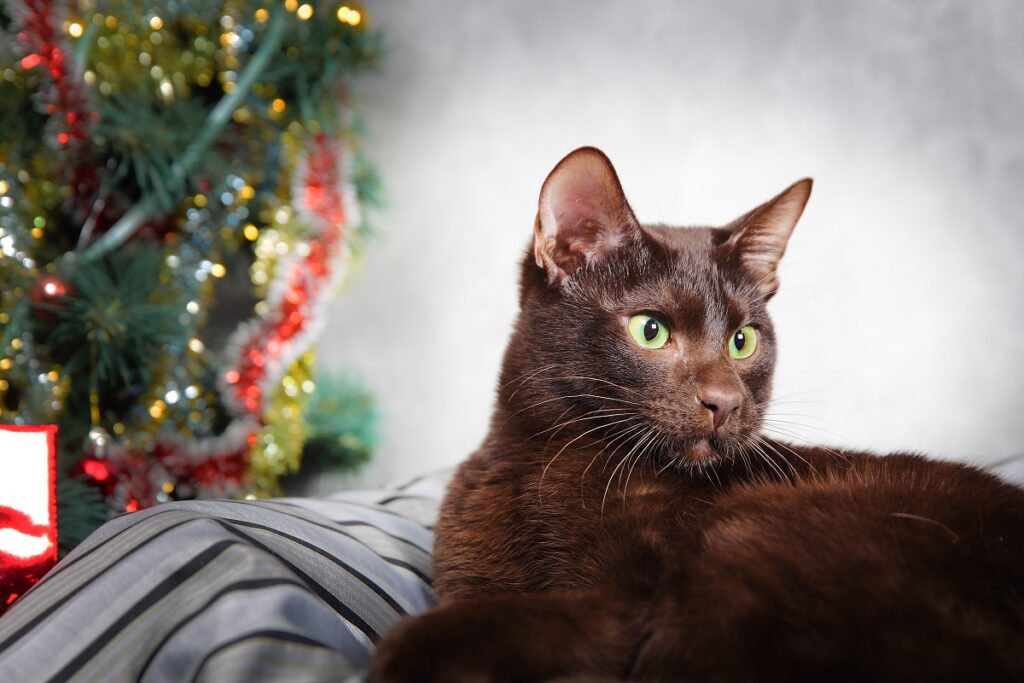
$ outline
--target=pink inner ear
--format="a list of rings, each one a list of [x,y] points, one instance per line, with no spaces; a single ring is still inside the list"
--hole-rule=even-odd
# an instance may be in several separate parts
[[[587,240],[589,234],[602,229],[614,228],[617,221],[621,220],[626,200],[613,171],[606,161],[595,154],[582,154],[569,158],[553,171],[545,185],[541,199],[541,220],[546,236],[556,237],[559,243]]]
[[[590,260],[619,245],[622,240],[616,225],[617,219],[612,208],[607,205],[606,189],[589,179],[584,179],[570,187],[554,187],[541,214],[541,223],[550,258],[566,274],[571,274]]]
[[[565,243],[587,238],[588,233],[594,231],[603,223],[601,208],[592,201],[581,195],[573,193],[553,198],[548,208],[551,217],[549,224],[545,226],[545,233],[550,234],[554,233],[559,243]]]
[[[734,222],[735,232],[727,246],[736,251],[743,266],[758,282],[758,286],[765,296],[772,296],[777,286],[776,268],[784,253],[790,236],[803,211],[810,194],[812,182],[808,177],[795,183],[775,197]]]
[[[608,174],[608,170],[588,160],[580,161],[567,168],[556,169],[546,185],[542,199],[542,221],[545,234],[551,236],[564,231],[575,232],[583,225],[603,225],[612,211],[610,204],[615,202],[616,192],[599,176]],[[565,241],[560,234],[558,242]]]
[[[535,250],[538,264],[548,267],[551,276],[556,278],[571,274],[582,265],[625,243],[628,235],[635,231],[636,224],[610,162],[601,152],[592,148],[582,148],[563,159],[550,174],[541,192]]]

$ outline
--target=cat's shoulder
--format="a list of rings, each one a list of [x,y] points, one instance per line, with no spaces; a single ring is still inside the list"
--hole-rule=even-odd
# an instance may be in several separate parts
[[[875,490],[894,490],[934,495],[959,493],[983,497],[991,496],[1017,498],[1024,497],[1024,490],[976,466],[960,462],[935,458],[909,452],[897,452],[883,455],[860,452],[845,452],[816,448],[809,459],[820,464],[801,479],[805,485],[826,488],[847,486]]]
[[[862,539],[880,532],[887,533],[893,524],[917,523],[952,539],[989,536],[998,529],[1024,528],[1024,489],[981,469],[963,463],[934,459],[911,453],[874,454],[809,448],[797,451],[804,467],[798,476],[750,479],[733,487],[710,509],[706,527],[707,538],[721,540],[775,536],[787,528],[797,538],[819,527],[823,534],[841,537],[859,528]]]

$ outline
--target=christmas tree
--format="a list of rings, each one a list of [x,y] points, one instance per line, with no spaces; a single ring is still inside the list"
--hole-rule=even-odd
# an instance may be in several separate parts
[[[0,10],[0,422],[19,425],[58,424],[58,525],[64,551],[112,514],[179,498],[275,494],[281,477],[298,471],[304,450],[317,467],[351,467],[367,459],[374,440],[372,402],[349,380],[314,378],[312,346],[324,306],[357,257],[368,230],[359,207],[376,201],[376,179],[357,149],[361,125],[351,94],[354,81],[377,65],[380,35],[367,27],[366,9],[340,2],[216,0],[91,1],[7,0]]]

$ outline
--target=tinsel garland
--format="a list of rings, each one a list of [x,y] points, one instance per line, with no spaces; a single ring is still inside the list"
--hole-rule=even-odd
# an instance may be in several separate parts
[[[24,51],[19,65],[26,70],[40,67],[48,74],[50,85],[36,92],[36,103],[42,113],[46,114],[55,130],[51,134],[55,146],[65,147],[72,151],[80,150],[88,144],[91,124],[98,118],[89,101],[89,97],[79,77],[71,72],[72,61],[66,34],[61,30],[62,16],[60,9],[50,0],[8,0],[6,11],[11,15],[13,31]]]
[[[272,488],[272,483],[260,480],[260,472],[289,472],[266,462],[265,451],[257,450],[250,464],[250,455],[265,424],[266,399],[280,383],[287,369],[309,351],[319,332],[326,307],[343,274],[345,260],[351,253],[345,239],[350,225],[357,224],[355,189],[351,182],[350,159],[341,141],[318,133],[298,159],[293,186],[296,209],[312,230],[307,240],[300,242],[289,256],[277,263],[275,280],[269,285],[265,313],[242,323],[227,342],[228,368],[220,375],[221,393],[234,418],[222,435],[194,440],[177,435],[161,436],[145,459],[121,446],[112,447],[99,467],[109,464],[113,471],[103,473],[116,482],[108,493],[118,506],[131,510],[152,505],[178,487],[187,487],[189,495],[235,495],[241,491],[251,465],[256,471],[257,488]]]
[[[46,141],[64,161],[60,166],[64,182],[75,190],[72,195],[73,213],[77,219],[85,219],[91,208],[77,198],[92,196],[99,183],[99,169],[79,162],[90,141],[92,128],[98,117],[79,74],[73,72],[73,61],[66,34],[61,29],[63,17],[59,7],[49,0],[8,0],[7,11],[12,17],[12,28],[22,52],[20,66],[26,70],[43,70],[49,83],[35,92],[34,100],[38,111],[47,116]]]
[[[30,91],[37,120],[24,118],[29,134],[7,138],[0,129],[0,259],[13,267],[0,272],[0,421],[24,425],[59,420],[63,492],[64,505],[94,505],[83,482],[101,492],[112,511],[129,511],[171,498],[274,493],[278,477],[296,470],[306,433],[301,414],[313,390],[312,349],[328,299],[347,269],[362,225],[357,202],[372,192],[351,148],[357,131],[344,100],[346,68],[364,69],[376,59],[376,37],[365,29],[365,14],[347,4],[325,13],[327,5],[230,0],[214,3],[98,5],[107,11],[90,14],[91,1],[10,0],[0,9],[8,18],[17,61],[5,67],[0,45],[0,87],[15,95]],[[69,366],[55,347],[54,329],[93,329],[82,334],[110,334],[102,303],[74,284],[115,257],[132,260],[144,244],[158,245],[165,261],[152,273],[154,297],[180,301],[182,341],[164,345],[160,361],[129,377],[153,377],[120,386],[95,376],[103,356]],[[255,258],[249,273],[256,296],[255,317],[239,322],[227,341],[211,349],[204,337],[222,284],[239,265],[232,253],[251,247]],[[76,520],[73,543],[96,517],[83,507]],[[44,131],[45,149],[33,148],[32,125]],[[157,315],[155,302],[138,303],[137,315]],[[90,341],[91,353],[108,353],[117,347]],[[119,305],[118,289],[131,284],[112,282],[111,305]]]

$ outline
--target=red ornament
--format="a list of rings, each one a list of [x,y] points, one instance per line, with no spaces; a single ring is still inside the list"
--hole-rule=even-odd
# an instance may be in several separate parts
[[[71,290],[71,286],[60,277],[52,275],[44,275],[34,283],[29,293],[29,297],[36,315],[43,320],[52,320],[63,305],[65,299]]]
[[[72,469],[72,475],[85,477],[106,496],[113,491],[118,481],[117,470],[109,460],[92,457],[84,457]]]
[[[81,463],[83,472],[95,481],[101,484],[105,482],[111,477],[111,473],[107,464],[101,460],[89,458]]]

